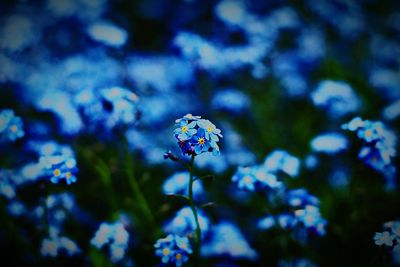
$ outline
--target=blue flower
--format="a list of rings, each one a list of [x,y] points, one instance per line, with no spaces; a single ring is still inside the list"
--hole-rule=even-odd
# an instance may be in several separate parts
[[[43,239],[40,251],[42,256],[44,256],[57,257],[60,251],[65,251],[68,256],[73,256],[78,254],[82,252],[75,242],[70,239],[66,237],[62,236],[59,235],[59,231],[57,228],[51,227],[50,226],[50,231],[49,229],[50,234],[48,238]]]
[[[395,235],[394,235],[387,231],[381,232],[383,233],[376,232],[374,237],[375,243],[376,245],[380,246],[385,245],[390,247],[393,246],[393,240],[395,239]]]
[[[129,233],[125,230],[124,225],[120,222],[115,222],[114,224],[102,223],[92,239],[91,239],[90,243],[94,246],[100,249],[107,244],[109,244],[110,251],[111,261],[115,263],[123,259],[125,255],[126,250],[128,246],[129,237]]]
[[[177,172],[165,180],[162,187],[164,194],[175,194],[188,195],[188,186],[190,178],[189,172]],[[194,198],[196,199],[201,196],[203,195],[204,190],[200,179],[193,182],[193,190]]]
[[[349,123],[341,125],[342,129],[346,130],[355,131],[365,126],[365,122],[359,117],[354,117]]]
[[[208,152],[211,145],[211,141],[206,139],[205,130],[203,129],[199,129],[198,128],[197,133],[190,141],[191,144],[194,145],[194,152],[198,155],[204,152]]]
[[[314,230],[317,234],[322,235],[320,236],[325,235],[325,232],[326,220],[322,218],[318,207],[311,205],[306,205],[304,209],[296,210],[295,213],[296,218],[307,228]]]
[[[267,156],[264,162],[264,165],[266,169],[270,172],[275,173],[279,171],[282,171],[287,174],[293,177],[297,176],[299,172],[300,165],[300,161],[298,158],[291,155],[287,152],[282,150],[274,150]]]
[[[76,162],[75,158],[71,156],[61,155],[55,155],[53,156],[45,156],[40,158],[40,163],[46,168],[48,173],[50,177],[50,182],[57,184],[60,180],[64,179],[68,185],[77,181],[77,177],[75,175],[79,169],[76,166]]]
[[[242,189],[250,191],[254,191],[264,189],[266,188],[273,189],[281,188],[283,184],[279,181],[275,175],[268,172],[267,169],[262,166],[254,166],[250,167],[239,167],[234,175],[233,174],[232,181],[237,185],[239,189]]]
[[[123,46],[126,42],[128,38],[127,32],[123,29],[109,22],[105,21],[99,21],[93,23],[88,26],[87,30],[87,34],[93,39],[106,45],[114,47],[119,47]]]
[[[313,102],[316,106],[325,107],[329,113],[332,117],[341,116],[354,112],[358,110],[360,106],[360,100],[349,85],[344,82],[338,81],[325,80],[325,81],[320,82],[317,88],[311,95]]]
[[[290,229],[294,227],[297,223],[298,222],[296,218],[293,214],[284,212],[286,213],[282,213],[278,215],[277,214],[277,219],[276,219],[280,227],[284,229]]]
[[[155,252],[156,256],[161,258],[162,263],[166,265],[170,265],[179,267],[183,266],[184,263],[188,261],[189,257],[193,252],[191,246],[187,237],[182,237],[175,235],[169,234],[167,237],[160,239],[154,244]]]
[[[214,124],[207,120],[202,119],[198,116],[194,116],[189,113],[182,118],[176,120],[177,129],[175,129],[174,134],[183,153],[189,155],[199,155],[206,152],[212,152],[214,156],[219,154],[219,147],[217,143],[222,135],[220,130],[216,128]]]
[[[235,114],[239,114],[245,111],[249,108],[250,104],[250,100],[248,96],[241,91],[237,89],[231,88],[224,88],[223,90],[217,91],[213,97],[211,105],[216,110]]]
[[[267,216],[259,220],[257,224],[257,227],[262,230],[267,230],[275,226],[276,225],[274,217],[270,215],[267,215]]]
[[[24,136],[24,133],[22,119],[19,117],[14,115],[14,111],[13,110],[5,109],[0,112],[0,142],[3,141],[14,141]]]
[[[238,227],[229,222],[222,222],[213,226],[210,233],[209,238],[204,240],[201,249],[201,255],[205,257],[210,257],[227,256],[233,258],[255,260],[258,258],[257,252],[249,246],[250,245],[243,235]]]
[[[222,137],[221,130],[217,129],[215,125],[208,120],[202,119],[198,121],[197,120],[197,125],[202,129],[204,130],[204,134],[206,139],[207,140],[215,142],[219,141],[219,137]]]
[[[315,137],[311,140],[311,146],[314,151],[318,152],[322,152],[328,154],[334,154],[343,150],[347,149],[348,145],[348,141],[347,140],[343,135],[336,133],[324,133],[326,134],[322,134]]]
[[[179,127],[174,130],[174,134],[177,135],[177,138],[183,141],[185,141],[189,139],[195,134],[197,133],[197,130],[195,129],[196,123],[197,122],[193,121],[189,123],[188,122],[187,120],[182,120],[176,125]]]
[[[0,183],[0,195],[4,195],[3,196],[8,199],[12,199],[15,198],[16,194],[16,183],[15,174],[13,171],[4,169],[0,169],[0,178],[1,176]]]
[[[138,103],[139,99],[136,94],[125,88],[115,86],[114,87],[97,90],[92,89],[82,90],[75,98],[75,103],[81,112],[83,116],[88,122],[90,127],[89,128],[110,130],[116,127],[130,125],[134,124],[137,120],[138,116]]]
[[[163,226],[164,232],[183,236],[195,233],[196,228],[196,223],[193,212],[189,207],[184,207],[176,213],[174,218],[172,219]],[[211,226],[210,221],[206,216],[202,210],[198,210],[198,218],[200,227],[202,231],[202,235],[205,235]]]
[[[358,157],[364,161],[370,167],[383,174],[387,180],[387,188],[393,188],[395,185],[394,179],[396,170],[396,167],[392,165],[393,159],[396,155],[396,149],[397,137],[391,130],[387,129],[383,123],[378,121],[377,122],[366,120],[356,117],[348,123],[341,126],[345,130],[356,131],[358,138],[364,140],[365,142],[359,153]]]
[[[302,189],[296,189],[287,191],[285,195],[286,202],[291,206],[294,207],[303,207],[307,205],[312,205],[316,206],[319,205],[319,200],[314,196],[308,193],[306,189],[300,188]]]

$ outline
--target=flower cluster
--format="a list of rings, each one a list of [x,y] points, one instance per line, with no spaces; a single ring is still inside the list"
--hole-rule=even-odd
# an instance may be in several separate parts
[[[176,266],[178,267],[183,266],[184,263],[188,261],[189,255],[193,253],[191,246],[187,237],[183,237],[176,235],[169,234],[167,237],[158,240],[154,245],[156,249],[155,254],[160,257],[163,264],[167,265]]]
[[[269,215],[259,220],[258,227],[263,230],[269,229],[278,224],[282,229],[294,229],[298,234],[305,230],[307,234],[312,233],[322,236],[325,235],[325,229],[327,222],[320,213],[319,206],[319,200],[314,196],[308,193],[306,189],[287,190],[283,195],[283,200],[290,210],[276,215]]]
[[[107,244],[110,244],[110,249],[111,261],[115,263],[123,259],[125,255],[125,252],[128,246],[129,237],[129,233],[125,229],[123,223],[117,222],[113,224],[106,223],[102,223],[92,239],[91,239],[90,243],[94,246],[100,249]]]
[[[178,172],[176,173],[175,173],[165,180],[162,187],[164,195],[165,194],[178,194],[187,196],[188,194],[188,187],[190,180],[190,173],[188,172]],[[197,199],[201,197],[204,193],[203,184],[202,186],[201,180],[195,180],[193,184],[193,190],[194,198]]]
[[[132,124],[137,121],[138,111],[137,103],[139,99],[136,94],[125,88],[119,87],[112,87],[99,90],[93,90],[89,89],[81,91],[75,98],[75,102],[84,117],[88,122],[93,123],[95,127],[104,127],[108,130],[121,125],[127,125]]]
[[[321,82],[320,83],[317,89],[311,94],[312,102],[317,106],[326,108],[332,117],[338,117],[354,112],[358,110],[360,106],[360,101],[357,96],[349,85],[341,81],[336,81],[326,80]]]
[[[275,173],[282,172],[292,177],[296,177],[299,173],[300,165],[300,160],[296,157],[283,150],[274,150],[265,158],[264,165],[268,172]]]
[[[385,175],[387,182],[387,186],[390,188],[394,186],[394,181],[396,169],[392,164],[393,163],[393,159],[396,155],[396,147],[397,139],[394,133],[385,127],[385,126],[382,122],[376,121],[363,120],[359,117],[354,117],[349,123],[342,125],[342,129],[352,131],[357,133],[357,137],[365,141],[365,142],[359,153],[358,157],[364,161],[369,166],[375,170]]]
[[[255,260],[258,258],[258,254],[250,245],[243,234],[238,227],[230,222],[226,221],[224,221],[212,226],[210,234],[204,241],[204,243],[201,249],[201,255],[205,257],[213,257],[228,256],[234,258],[242,259]]]
[[[163,228],[166,233],[170,233],[182,236],[192,234],[196,231],[196,223],[194,215],[190,207],[185,207],[180,210],[176,212],[175,217],[165,224],[164,224]],[[209,230],[210,226],[210,220],[206,216],[201,210],[197,210],[198,214],[198,219],[201,230],[203,235]]]
[[[51,182],[57,184],[60,180],[64,179],[68,185],[77,181],[77,177],[75,175],[79,169],[76,166],[76,161],[74,157],[67,155],[54,155],[52,156],[45,156],[40,158],[40,162],[46,170]]]
[[[64,251],[67,255],[72,256],[79,254],[81,251],[80,249],[75,242],[68,238],[63,236],[60,236],[58,230],[55,228],[51,227],[49,233],[50,231],[50,234],[48,238],[43,239],[41,246],[41,255],[46,256],[53,257],[57,257],[60,252]]]
[[[23,124],[21,118],[15,115],[13,110],[5,109],[0,112],[0,142],[7,141],[14,141],[24,136]]]
[[[400,221],[391,221],[386,223],[382,226],[385,228],[385,232],[376,232],[374,237],[375,243],[375,244],[379,246],[383,246],[387,247],[391,249],[392,253],[393,260],[395,263],[400,265]]]
[[[232,182],[236,184],[239,189],[250,191],[254,191],[266,189],[266,188],[271,189],[276,189],[282,187],[282,182],[278,180],[277,176],[273,174],[268,172],[266,168],[262,165],[257,165],[250,167],[239,167],[235,173],[232,178]]]
[[[212,123],[209,120],[203,119],[199,116],[195,116],[188,114],[181,118],[176,120],[176,125],[177,127],[174,131],[175,136],[181,149],[183,154],[192,155],[199,155],[205,152],[211,152],[215,155],[219,155],[219,148],[218,144],[217,144],[222,136],[221,131]]]

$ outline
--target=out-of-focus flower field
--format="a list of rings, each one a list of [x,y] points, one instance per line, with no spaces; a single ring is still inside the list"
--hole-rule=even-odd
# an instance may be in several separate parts
[[[305,0],[301,1],[189,0],[174,1],[138,0],[45,0],[35,1],[22,0],[0,2],[0,244],[1,266],[213,266],[220,267],[253,266],[303,267],[320,266],[400,266],[400,208],[398,139],[400,128],[400,2],[387,0]]]

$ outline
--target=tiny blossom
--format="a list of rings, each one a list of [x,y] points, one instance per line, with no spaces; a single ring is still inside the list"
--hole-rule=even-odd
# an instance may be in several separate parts
[[[17,116],[14,115],[14,111],[12,110],[7,109],[0,111],[0,142],[5,141],[14,141],[24,136],[23,124],[21,118]]]
[[[57,257],[60,252],[61,251],[65,251],[68,256],[73,256],[78,254],[82,252],[81,251],[79,247],[77,246],[75,242],[68,238],[63,236],[59,236],[59,230],[53,227],[50,227],[50,231],[49,229],[50,234],[48,238],[43,239],[40,251],[42,256]]]
[[[178,172],[176,173],[175,173],[165,180],[162,187],[164,194],[175,194],[188,195],[188,183],[189,185],[190,176],[189,172]],[[196,199],[201,196],[202,196],[204,191],[203,186],[201,182],[201,180],[195,180],[193,184],[193,190],[194,198]]]
[[[24,204],[19,201],[15,201],[15,200],[8,204],[7,209],[8,213],[13,216],[18,217],[22,215],[27,212],[27,209]]]
[[[287,152],[282,150],[274,150],[267,156],[264,162],[264,165],[266,169],[270,172],[275,173],[279,171],[281,171],[293,177],[295,177],[298,175],[300,166],[300,161],[298,158],[291,155]]]
[[[257,224],[257,227],[262,230],[267,230],[275,226],[275,220],[273,216],[269,215],[267,215],[267,216],[259,220]]]
[[[191,234],[195,232],[196,228],[196,223],[193,212],[189,207],[184,207],[175,214],[175,217],[165,224],[163,228],[166,233],[170,233],[182,236]],[[201,230],[203,235],[209,230],[210,225],[210,221],[202,211],[198,209],[198,219]]]
[[[295,213],[297,219],[302,223],[303,223],[306,228],[315,230],[319,235],[325,235],[325,230],[326,220],[323,219],[321,215],[318,207],[310,205],[306,205],[304,209],[296,210]]]
[[[40,158],[40,162],[44,167],[47,171],[47,172],[50,177],[50,182],[57,184],[60,180],[64,179],[68,185],[77,181],[77,177],[75,175],[78,170],[76,166],[76,161],[74,157],[72,157],[61,155],[57,155],[53,156],[45,156]]]
[[[296,218],[293,214],[289,213],[281,213],[276,216],[276,220],[277,220],[279,226],[284,229],[290,229],[297,225],[297,221],[298,222]]]
[[[243,235],[238,227],[229,222],[222,222],[212,227],[211,232],[209,238],[204,240],[201,249],[201,255],[205,257],[216,257],[224,255],[228,256],[232,258],[255,260],[259,257],[256,251],[250,247],[250,245]]]
[[[219,155],[219,147],[217,143],[222,136],[221,131],[212,124],[209,120],[201,119],[200,116],[195,116],[188,114],[181,118],[176,120],[176,125],[177,127],[174,131],[175,136],[181,149],[183,154],[194,155],[199,155],[206,152],[211,152],[215,155]]]
[[[233,175],[232,180],[237,185],[239,189],[242,189],[250,191],[254,191],[266,188],[273,189],[279,188],[282,186],[282,182],[278,181],[277,177],[273,174],[269,173],[265,167],[261,165],[262,166],[244,167],[239,167],[235,174]]]
[[[3,169],[0,169],[0,195],[2,195],[6,198],[8,199],[12,199],[15,198],[16,194],[16,186],[13,175],[14,176],[15,175],[12,171]]]
[[[102,223],[99,228],[90,242],[91,244],[99,249],[108,244],[109,244],[111,261],[115,263],[123,259],[125,255],[126,250],[128,246],[129,234],[125,229],[123,223],[117,222],[113,224],[106,223]]]
[[[311,95],[314,105],[326,108],[332,117],[337,117],[345,115],[354,112],[358,110],[360,106],[360,101],[357,96],[349,85],[340,81],[336,81],[327,80],[320,82],[317,88]]]
[[[89,25],[87,29],[87,34],[93,39],[106,45],[114,47],[119,47],[125,44],[127,40],[128,36],[127,32],[123,29],[109,22],[105,21],[99,21]]]
[[[125,88],[115,86],[115,87],[106,88],[99,90],[89,89],[81,91],[75,98],[75,103],[85,119],[90,123],[94,123],[95,128],[105,128],[106,130],[110,130],[118,126],[134,124],[137,120],[138,116],[138,103],[139,99],[137,95]]]
[[[392,165],[393,163],[393,159],[396,155],[396,148],[397,138],[395,134],[385,126],[382,122],[376,121],[363,120],[358,117],[356,117],[346,124],[342,124],[342,129],[356,132],[359,139],[366,141],[360,150],[358,157],[364,161],[370,167],[383,174],[387,180],[387,187],[390,188],[394,187],[394,179],[396,171],[396,167]]]
[[[156,256],[161,258],[161,262],[166,265],[168,265],[180,267],[184,265],[189,259],[189,257],[193,252],[188,238],[170,234],[167,237],[156,240],[158,241],[154,244],[155,252]]]
[[[400,264],[400,221],[398,220],[396,221],[390,221],[383,224],[385,231],[381,232],[376,232],[373,238],[376,245],[380,246],[385,245],[385,246],[390,248],[393,260],[396,264]]]
[[[286,202],[291,206],[293,207],[297,207],[309,205],[319,205],[319,200],[314,196],[308,193],[306,189],[300,188],[302,189],[296,189],[287,191],[285,195]]]
[[[382,113],[384,118],[387,120],[393,120],[397,118],[399,118],[400,114],[400,99],[398,99],[384,109]]]
[[[387,231],[386,231],[381,233],[377,232],[375,233],[374,240],[375,240],[375,244],[379,246],[384,245],[389,246],[389,247],[393,246],[393,241],[395,238],[396,237]]]
[[[234,114],[238,114],[242,113],[248,109],[250,105],[250,100],[248,96],[240,90],[232,88],[224,88],[224,89],[217,91],[214,95],[212,100],[211,105],[215,110],[221,111]]]
[[[324,133],[326,134],[322,134],[315,137],[311,140],[311,146],[314,151],[318,152],[322,152],[328,154],[334,154],[343,150],[347,149],[348,145],[348,141],[347,140],[343,135],[336,133]]]

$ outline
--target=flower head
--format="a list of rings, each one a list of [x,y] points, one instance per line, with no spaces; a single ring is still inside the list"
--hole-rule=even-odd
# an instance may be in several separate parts
[[[7,141],[14,141],[24,136],[23,125],[22,121],[20,117],[14,115],[14,111],[13,110],[5,109],[0,112],[0,142],[4,140]]]
[[[233,175],[232,180],[237,185],[239,189],[242,189],[250,191],[255,191],[267,188],[273,189],[277,189],[283,186],[282,182],[278,180],[276,176],[268,171],[263,165],[257,165],[250,167],[239,167],[235,174]]]
[[[385,245],[390,247],[393,245],[393,241],[395,238],[396,237],[389,232],[387,231],[381,232],[383,233],[376,232],[374,237],[375,243],[376,245],[380,246]]]
[[[160,257],[163,264],[169,264],[172,266],[176,266],[178,267],[183,266],[184,263],[188,261],[189,255],[193,253],[191,246],[187,237],[182,237],[175,235],[170,234],[167,237],[157,240],[156,244],[154,244],[154,248],[156,248],[155,252],[156,256]]]
[[[77,177],[75,175],[79,169],[76,166],[76,161],[73,156],[61,155],[54,155],[52,156],[47,156],[41,157],[40,162],[44,167],[47,171],[47,172],[50,177],[50,182],[57,184],[60,180],[64,179],[68,185],[77,181]]]
[[[102,223],[99,228],[90,242],[94,246],[100,249],[107,244],[111,245],[110,246],[110,251],[111,261],[115,263],[123,259],[126,250],[128,246],[129,237],[129,233],[125,230],[124,226],[121,222],[117,222],[113,224],[106,223]]]
[[[397,139],[395,134],[391,130],[387,129],[383,123],[379,121],[362,120],[361,118],[357,117],[346,124],[342,125],[342,129],[356,132],[359,139],[365,140],[365,142],[359,153],[358,157],[364,161],[369,166],[375,170],[385,175],[387,181],[387,185],[389,188],[393,186],[392,183],[393,177],[395,176],[396,168],[392,165],[393,159],[396,155],[396,145]]]
[[[211,152],[216,156],[219,152],[219,148],[218,144],[217,144],[222,137],[221,130],[219,129],[212,123],[209,120],[203,119],[199,116],[195,116],[188,114],[183,117],[176,120],[176,125],[177,127],[174,131],[175,136],[178,140],[178,144],[182,150],[183,154],[192,155],[199,155],[205,152]]]

